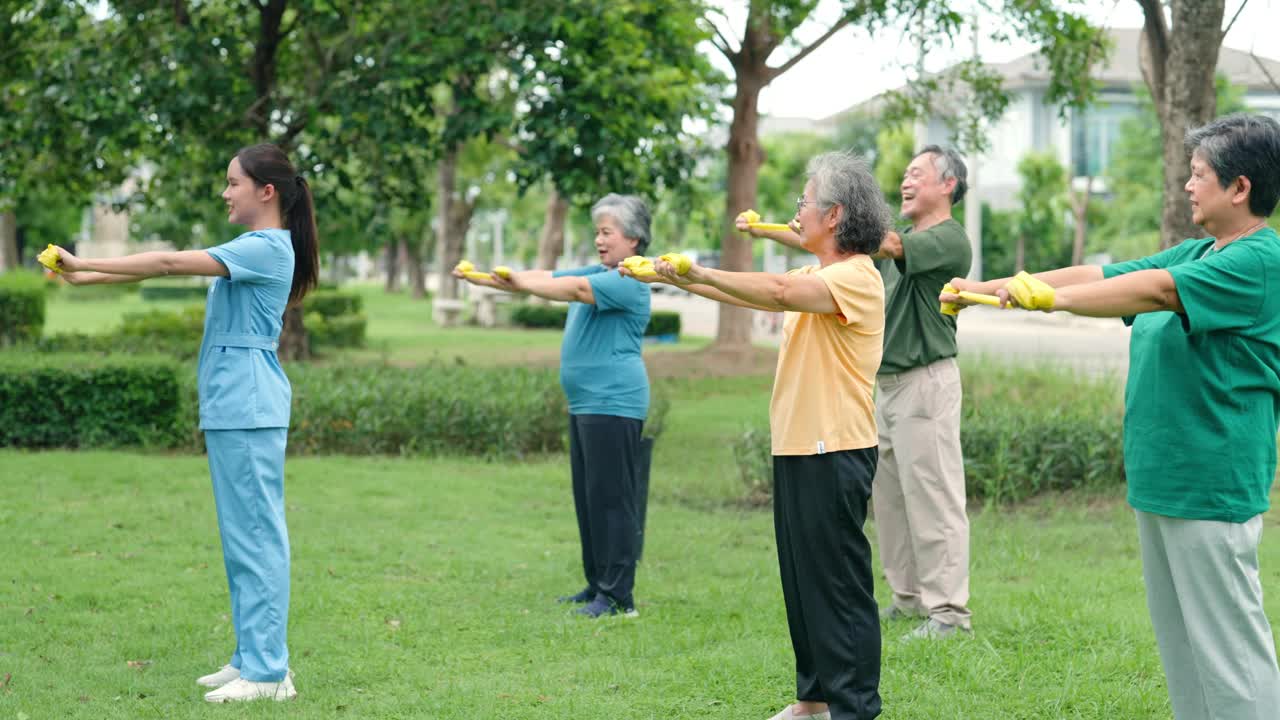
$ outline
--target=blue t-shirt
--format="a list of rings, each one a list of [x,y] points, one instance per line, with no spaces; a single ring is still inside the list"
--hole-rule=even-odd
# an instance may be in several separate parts
[[[570,303],[562,346],[560,379],[568,400],[570,413],[611,415],[643,420],[647,417],[650,394],[646,369],[641,354],[642,338],[649,322],[651,293],[647,285],[600,265],[554,272],[553,277],[586,276],[594,294],[595,304]]]
[[[206,251],[229,270],[229,277],[214,279],[207,296],[203,339],[199,356],[198,387],[201,430],[251,429],[289,427],[292,388],[279,362],[276,349],[292,284],[295,258],[289,230],[269,229],[247,232],[229,242]]]

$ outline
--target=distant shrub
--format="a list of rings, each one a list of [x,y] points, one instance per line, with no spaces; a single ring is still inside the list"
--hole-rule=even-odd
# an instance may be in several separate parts
[[[0,347],[25,342],[33,342],[41,336],[45,322],[47,282],[41,275],[21,270],[0,273]]]
[[[1063,368],[1027,368],[984,362],[981,367],[969,362],[962,364],[964,394],[961,433],[968,496],[994,503],[1017,502],[1046,491],[1113,486],[1123,483],[1122,397],[1116,383],[1106,378],[1091,377]],[[733,443],[733,454],[748,502],[768,504],[772,486],[772,467],[768,424],[756,424],[742,431]]]

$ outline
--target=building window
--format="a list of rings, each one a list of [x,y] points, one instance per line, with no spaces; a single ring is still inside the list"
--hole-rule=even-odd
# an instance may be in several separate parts
[[[1100,176],[1109,165],[1112,149],[1118,139],[1123,121],[1136,115],[1138,111],[1136,103],[1131,99],[1114,99],[1074,113],[1072,119],[1072,167],[1075,177]]]

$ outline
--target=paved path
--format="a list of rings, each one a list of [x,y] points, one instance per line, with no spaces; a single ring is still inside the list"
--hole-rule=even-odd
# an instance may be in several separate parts
[[[1121,321],[1074,317],[1067,314],[1049,314],[978,307],[963,310],[959,317],[958,338],[961,353],[1001,357],[1014,361],[1049,358],[1067,365],[1088,370],[1110,370],[1122,373],[1127,369],[1129,330]],[[666,289],[653,295],[653,308],[681,312],[682,333],[688,335],[714,337],[718,323],[718,303],[681,291]],[[779,342],[780,314],[756,312],[753,318],[753,337],[757,343],[775,345]]]

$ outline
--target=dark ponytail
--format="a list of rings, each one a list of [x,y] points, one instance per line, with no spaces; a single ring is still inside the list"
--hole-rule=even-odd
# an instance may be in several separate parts
[[[275,144],[263,143],[241,149],[236,155],[242,169],[258,186],[272,185],[279,199],[284,222],[290,232],[295,256],[294,274],[289,299],[291,305],[297,304],[317,284],[319,272],[318,241],[313,202],[308,182],[298,173],[283,151]]]

